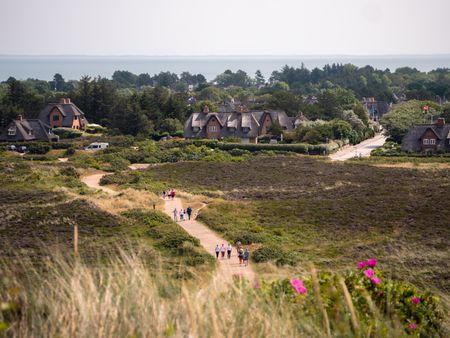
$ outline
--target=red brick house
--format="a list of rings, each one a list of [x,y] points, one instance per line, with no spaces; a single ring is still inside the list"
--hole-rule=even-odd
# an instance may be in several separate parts
[[[446,124],[444,118],[438,118],[436,122],[432,124],[426,124],[414,125],[409,131],[402,141],[402,147],[403,151],[421,152],[425,153],[446,152],[450,152],[450,124]]]
[[[88,122],[85,117],[85,114],[68,98],[62,98],[59,103],[50,103],[43,109],[39,115],[39,120],[48,125],[52,128],[63,127],[81,130],[85,129]]]
[[[244,143],[257,143],[259,137],[269,134],[270,127],[275,123],[279,123],[282,128],[288,131],[293,131],[293,120],[283,111],[249,111],[242,107],[237,110],[221,112],[210,112],[207,106],[203,111],[191,114],[184,126],[184,136],[187,138],[206,138],[211,139],[234,138],[238,138]]]

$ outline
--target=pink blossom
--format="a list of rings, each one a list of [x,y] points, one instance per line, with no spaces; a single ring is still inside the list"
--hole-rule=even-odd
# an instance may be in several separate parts
[[[366,269],[368,270],[364,271],[365,276],[369,278],[372,278],[374,275],[374,270],[372,269]]]
[[[358,264],[358,268],[360,269],[364,269],[366,266],[366,262],[364,261],[360,261]]]
[[[368,259],[367,262],[368,266],[373,267],[375,267],[377,263],[376,259]]]
[[[409,324],[409,329],[414,330],[418,329],[417,328],[417,324],[412,322],[412,323]]]
[[[372,277],[371,280],[373,283],[377,285],[381,283],[381,279],[377,277]]]
[[[260,289],[261,287],[261,283],[260,285],[259,281],[256,281],[255,283],[255,287],[256,289]]]
[[[419,304],[421,300],[420,299],[419,297],[413,297],[411,300],[411,302],[415,305]]]
[[[303,281],[299,279],[294,279],[290,281],[290,283],[298,294],[306,294],[307,292],[307,288],[303,286]]]

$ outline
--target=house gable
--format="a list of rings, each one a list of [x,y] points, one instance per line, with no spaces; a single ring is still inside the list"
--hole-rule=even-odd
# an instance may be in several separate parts
[[[61,127],[63,126],[63,122],[64,116],[60,109],[56,106],[54,106],[51,110],[48,117],[49,120],[48,121],[49,125],[53,128],[57,127]]]
[[[273,122],[271,115],[269,113],[265,113],[263,116],[261,127],[261,131],[260,133],[261,135],[265,135],[268,134],[268,131],[271,126],[272,126]]]
[[[219,120],[216,116],[211,116],[205,126],[206,130],[206,137],[209,138],[218,139],[220,136],[222,126]]]

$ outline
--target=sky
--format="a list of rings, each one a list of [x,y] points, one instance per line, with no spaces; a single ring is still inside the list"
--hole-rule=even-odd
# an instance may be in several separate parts
[[[0,55],[242,55],[396,55],[419,54],[450,54],[450,0],[0,0]]]

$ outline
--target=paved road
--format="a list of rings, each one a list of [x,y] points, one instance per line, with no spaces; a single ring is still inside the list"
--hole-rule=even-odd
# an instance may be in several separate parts
[[[330,155],[329,158],[333,161],[344,161],[357,156],[367,157],[370,156],[371,151],[382,146],[386,141],[387,137],[382,134],[379,134],[374,137],[366,140],[356,145],[352,146],[346,147]]]

